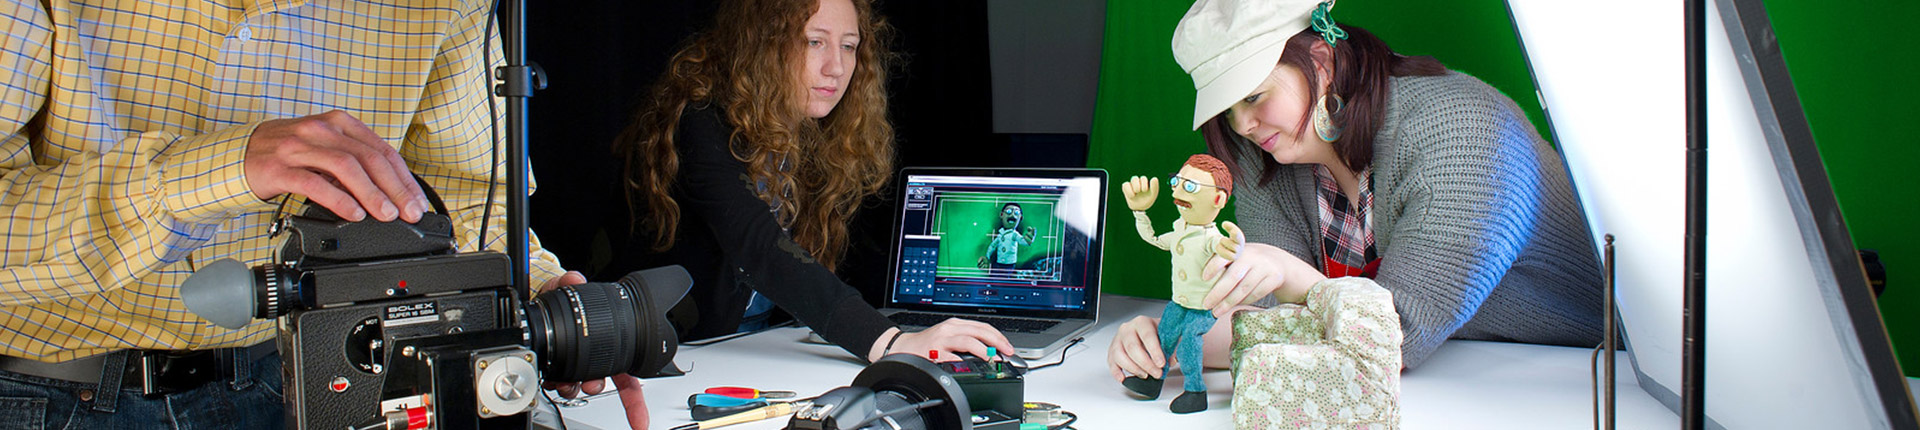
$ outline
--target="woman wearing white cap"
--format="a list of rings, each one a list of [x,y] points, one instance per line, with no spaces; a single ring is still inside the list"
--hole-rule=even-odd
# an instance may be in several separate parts
[[[1218,281],[1205,303],[1221,317],[1243,306],[1300,303],[1331,278],[1363,277],[1390,292],[1400,320],[1402,365],[1414,368],[1449,337],[1584,346],[1600,342],[1601,273],[1587,223],[1559,154],[1538,135],[1514,101],[1474,77],[1450,71],[1433,58],[1400,56],[1363,28],[1335,24],[1329,16],[1331,0],[1200,0],[1182,18],[1171,42],[1176,61],[1193,77],[1197,91],[1194,128],[1203,132],[1211,154],[1228,162],[1239,184],[1236,211],[1244,242],[1231,263],[1217,258],[1204,276]],[[1143,316],[1125,324],[1110,349],[1110,367],[1116,379],[1132,376],[1159,377],[1165,365],[1154,331],[1155,321]],[[1207,335],[1205,361],[1218,368],[1226,365],[1230,332],[1223,323]]]

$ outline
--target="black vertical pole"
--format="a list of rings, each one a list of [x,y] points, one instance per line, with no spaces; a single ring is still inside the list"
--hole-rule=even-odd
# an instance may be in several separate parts
[[[1686,0],[1684,18],[1686,97],[1686,211],[1684,265],[1684,330],[1682,374],[1682,429],[1704,430],[1704,418],[1706,335],[1706,315],[1707,152],[1705,50],[1705,0]]]
[[[525,3],[520,0],[503,0],[503,11],[500,16],[505,59],[500,76],[505,82],[495,91],[505,98],[507,161],[506,213],[507,223],[508,255],[511,260],[515,292],[530,292],[529,269],[529,231],[526,207],[529,174],[526,159],[526,143],[528,135],[526,125],[526,108],[535,88],[533,70],[527,63],[524,50],[525,40]]]

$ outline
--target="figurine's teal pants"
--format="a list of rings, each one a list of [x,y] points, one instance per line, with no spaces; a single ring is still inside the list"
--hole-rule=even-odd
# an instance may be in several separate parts
[[[1169,301],[1164,311],[1158,327],[1158,335],[1164,357],[1177,359],[1184,379],[1184,390],[1191,392],[1202,392],[1206,390],[1206,385],[1201,374],[1204,366],[1202,361],[1203,345],[1202,337],[1217,320],[1208,310],[1198,310],[1186,308],[1173,301]],[[1168,360],[1162,376],[1175,364],[1175,360]]]

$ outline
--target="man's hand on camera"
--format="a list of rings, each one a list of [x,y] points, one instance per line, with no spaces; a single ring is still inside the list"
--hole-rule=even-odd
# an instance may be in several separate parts
[[[322,114],[263,122],[254,130],[247,144],[244,166],[246,182],[257,198],[268,200],[287,193],[300,194],[349,221],[359,221],[370,215],[383,222],[397,218],[416,223],[429,205],[398,151],[361,121],[344,111],[335,110]]]
[[[648,426],[649,418],[641,382],[638,378],[619,372],[611,377],[619,396],[631,429],[636,430],[645,430]],[[596,395],[605,390],[605,379],[575,383],[563,383],[547,382],[543,384],[544,388],[558,391],[563,398],[571,399],[583,395]],[[535,295],[555,288],[585,283],[586,279],[578,271],[569,271],[562,275],[548,281],[535,291]]]

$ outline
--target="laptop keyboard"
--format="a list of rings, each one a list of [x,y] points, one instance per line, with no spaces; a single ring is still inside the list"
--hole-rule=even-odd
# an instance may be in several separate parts
[[[965,319],[980,321],[988,324],[1003,332],[1030,333],[1041,333],[1057,325],[1061,321],[994,317],[974,315]],[[888,317],[897,324],[907,326],[930,327],[955,316],[912,312],[898,312]]]

